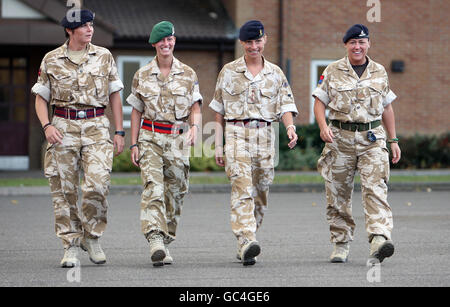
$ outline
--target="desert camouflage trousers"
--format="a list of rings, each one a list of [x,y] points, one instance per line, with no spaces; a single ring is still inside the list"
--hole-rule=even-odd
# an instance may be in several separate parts
[[[392,212],[387,200],[387,184],[389,177],[389,155],[386,145],[386,136],[384,128],[380,126],[372,130],[377,137],[377,141],[371,143],[367,138],[367,131],[355,132],[344,130],[330,126],[335,137],[334,142],[326,144],[318,161],[318,169],[325,181],[327,206],[327,219],[330,226],[331,238],[331,243],[353,241],[355,222],[352,215],[352,197],[355,172],[359,172],[361,179],[362,201],[364,207],[366,230],[370,241],[373,235],[383,235],[390,240],[393,224]]]
[[[256,240],[256,233],[262,223],[264,214],[268,207],[268,202],[269,186],[273,181],[274,176],[275,136],[272,127],[252,128],[248,128],[231,125],[226,125],[225,132],[225,169],[232,186],[231,196],[231,224],[232,230],[238,241],[238,245],[242,245],[247,240]]]
[[[183,143],[186,134],[178,135],[164,134],[141,129],[138,143],[140,158],[141,177],[144,187],[141,198],[141,212],[140,216],[142,232],[148,240],[153,232],[158,232],[163,235],[165,244],[168,244],[176,239],[176,232],[180,219],[184,197],[188,191],[189,165],[189,153],[190,147]]]
[[[82,236],[93,239],[102,236],[107,224],[107,212],[108,204],[106,198],[109,188],[113,156],[113,145],[110,139],[109,130],[109,120],[105,115],[96,118],[81,120],[72,120],[56,117],[52,121],[53,126],[61,132],[63,136],[62,144],[48,144],[44,162],[45,176],[48,178],[52,197],[55,219],[55,229],[57,236],[61,239],[65,248],[72,246],[79,246]],[[78,207],[78,192],[81,175],[82,179],[81,189],[82,193],[81,211]]]

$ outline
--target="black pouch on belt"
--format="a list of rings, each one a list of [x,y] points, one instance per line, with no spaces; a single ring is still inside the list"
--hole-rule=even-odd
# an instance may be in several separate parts
[[[368,131],[367,133],[367,137],[370,142],[375,142],[377,139],[375,135],[372,131]]]

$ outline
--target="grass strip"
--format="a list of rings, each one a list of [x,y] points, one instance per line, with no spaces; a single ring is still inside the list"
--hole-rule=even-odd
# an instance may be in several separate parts
[[[403,175],[392,175],[390,179],[390,183],[396,183],[437,182],[450,182],[450,175],[438,175],[434,176],[424,175],[417,175],[413,176]],[[321,176],[317,175],[308,175],[297,174],[293,175],[275,175],[274,184],[291,184],[314,183],[322,183],[324,182]],[[48,181],[44,178],[0,178],[0,187],[17,187],[40,186],[48,186]],[[208,176],[193,176],[189,179],[191,184],[229,184],[229,181],[225,175],[221,176]],[[129,176],[116,176],[112,175],[111,181],[112,185],[141,185],[141,179],[140,174],[136,173]],[[355,182],[360,184],[360,177],[356,175]]]

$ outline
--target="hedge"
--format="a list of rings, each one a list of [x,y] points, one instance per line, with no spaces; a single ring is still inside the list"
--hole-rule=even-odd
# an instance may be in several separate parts
[[[418,134],[406,137],[399,136],[402,155],[400,162],[392,167],[396,169],[423,169],[446,168],[450,168],[450,131],[439,136],[433,135],[422,135]],[[297,133],[299,137],[298,145],[292,150],[287,147],[288,139],[283,125],[281,124],[279,130],[279,150],[278,163],[275,170],[315,170],[317,161],[324,146],[324,142],[320,138],[320,130],[316,124],[301,126],[297,126]],[[203,154],[202,157],[190,157],[191,171],[223,171],[223,168],[216,165],[214,157],[206,157]],[[113,171],[124,172],[133,172],[140,170],[131,163],[129,150],[125,150],[120,156],[114,158]]]

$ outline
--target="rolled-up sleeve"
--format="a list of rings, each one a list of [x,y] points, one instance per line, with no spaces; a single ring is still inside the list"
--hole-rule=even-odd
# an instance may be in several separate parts
[[[50,102],[51,94],[51,93],[50,89],[43,85],[39,83],[36,83],[32,88],[31,90],[34,95],[38,95],[42,97],[45,101]]]
[[[111,54],[110,57],[110,63],[111,67],[109,75],[109,95],[113,94],[112,93],[121,91],[124,87],[123,82],[120,80],[116,64]]]
[[[195,73],[194,81],[195,79],[192,91],[192,105],[197,102],[199,102],[201,105],[203,101],[203,98],[200,92],[198,79]]]
[[[51,86],[50,81],[48,77],[45,60],[45,58],[44,58],[40,66],[37,83],[32,87],[31,91],[34,95],[38,95],[42,97],[45,101],[50,102],[51,98]]]
[[[388,94],[386,96],[383,101],[383,106],[385,107],[392,103],[397,97],[395,93],[391,90],[389,90]]]
[[[141,113],[143,113],[144,109],[144,104],[138,97],[133,94],[130,94],[127,98],[126,100],[128,104],[129,104],[134,108]]]
[[[214,111],[224,116],[225,112],[224,108],[223,103],[222,103],[214,99],[213,99],[209,105],[210,108]]]
[[[312,95],[314,98],[318,98],[326,107],[329,103],[329,98],[327,93],[322,89],[318,87],[313,91]]]
[[[109,82],[109,94],[111,95],[113,93],[121,91],[124,87],[124,86],[121,80],[114,80],[116,81]]]

